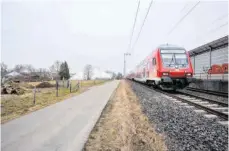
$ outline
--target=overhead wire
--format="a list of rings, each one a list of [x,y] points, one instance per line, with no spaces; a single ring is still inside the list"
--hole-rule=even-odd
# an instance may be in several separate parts
[[[144,25],[147,17],[148,15],[153,2],[153,0],[151,0],[151,1],[148,8],[147,12],[144,19],[139,32],[138,33],[137,37],[133,45],[132,50],[132,51],[135,49],[133,49],[137,42],[139,38],[142,31]]]
[[[227,14],[225,14],[221,16],[214,20],[212,23],[213,24],[217,21],[219,21],[223,19],[229,15]]]
[[[130,49],[132,41],[134,31],[136,23],[139,10],[140,2],[140,0],[139,0],[136,13],[135,16],[134,23],[132,29],[130,40],[128,47],[128,51]]]
[[[229,24],[228,23],[227,21],[226,23],[222,24],[216,28],[208,32],[210,33],[211,31],[211,33],[216,31],[221,28]]]
[[[209,35],[211,33],[215,32],[219,29],[220,29],[225,26],[229,24],[228,23],[229,22],[224,23],[215,28],[211,29],[208,28],[208,30],[202,34],[197,37],[203,38],[203,36]],[[226,14],[219,16],[219,17],[210,23],[213,25],[217,22],[217,23],[229,15],[227,14]]]
[[[182,12],[188,5],[188,4],[187,2],[180,12]]]
[[[129,42],[127,53],[130,50],[131,44],[132,44],[133,34],[134,34],[135,25],[136,25],[137,17],[138,16],[138,12],[139,12],[140,0],[138,2],[137,10],[135,15],[134,23],[132,28],[131,36],[130,36],[130,41]],[[124,66],[124,73],[125,73],[125,70],[126,70]],[[125,66],[125,65],[124,65]]]
[[[182,21],[193,11],[200,2],[199,0],[185,15],[178,21],[175,25],[168,33],[168,35],[170,35]]]

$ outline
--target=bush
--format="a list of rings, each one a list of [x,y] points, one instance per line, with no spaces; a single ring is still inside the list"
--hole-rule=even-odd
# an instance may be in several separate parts
[[[42,82],[40,83],[37,85],[36,84],[36,88],[48,88],[56,86],[48,82]]]

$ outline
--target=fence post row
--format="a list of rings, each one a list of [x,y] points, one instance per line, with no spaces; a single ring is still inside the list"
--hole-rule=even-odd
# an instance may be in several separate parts
[[[69,88],[70,83],[68,79],[67,84],[67,88]]]
[[[36,87],[35,85],[33,92],[34,96],[33,99],[33,103],[35,106],[36,102]]]
[[[56,79],[56,97],[58,97],[58,81]]]

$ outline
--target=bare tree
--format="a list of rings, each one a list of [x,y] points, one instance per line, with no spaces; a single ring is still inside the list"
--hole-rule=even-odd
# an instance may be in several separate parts
[[[51,79],[51,75],[50,71],[44,68],[39,68],[39,70],[38,68],[36,72],[37,74],[40,78],[40,80],[50,80]]]
[[[2,62],[1,65],[1,81],[2,81],[4,76],[7,74],[8,70],[7,65]]]
[[[25,70],[26,69],[31,73],[35,72],[37,70],[31,65],[24,65]]]
[[[28,64],[17,64],[19,65],[15,65],[14,69],[12,70],[18,72],[24,72],[22,71],[26,70],[31,73],[36,71],[36,70],[32,65]]]
[[[13,70],[17,72],[21,72],[24,68],[25,70],[25,66],[21,64],[18,64],[17,66],[16,64]]]
[[[49,68],[52,73],[59,73],[61,64],[63,62],[56,60],[58,61],[55,61],[53,65]]]
[[[107,70],[108,71],[104,71],[109,74],[110,74],[112,79],[115,79],[116,75],[115,72]]]
[[[91,80],[93,73],[92,69],[92,65],[89,64],[85,66],[84,69],[84,78],[87,80]]]
[[[119,72],[116,77],[116,79],[120,80],[121,78],[122,80],[123,75]]]
[[[7,66],[3,61],[1,64],[1,76],[5,76],[4,75],[7,71],[8,70]]]
[[[53,78],[56,79],[59,77],[60,67],[62,63],[62,62],[57,60],[57,61],[54,62],[54,63],[49,69]]]

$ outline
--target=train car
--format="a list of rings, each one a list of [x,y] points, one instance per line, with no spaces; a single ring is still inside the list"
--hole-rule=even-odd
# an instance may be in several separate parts
[[[189,85],[191,81],[193,74],[193,70],[189,55],[189,53],[182,47],[181,47],[168,44],[164,45],[161,45],[158,47],[139,64],[132,73],[127,76],[130,79],[145,83],[149,85],[152,85],[156,87],[159,87],[164,90],[171,90],[182,89]]]

